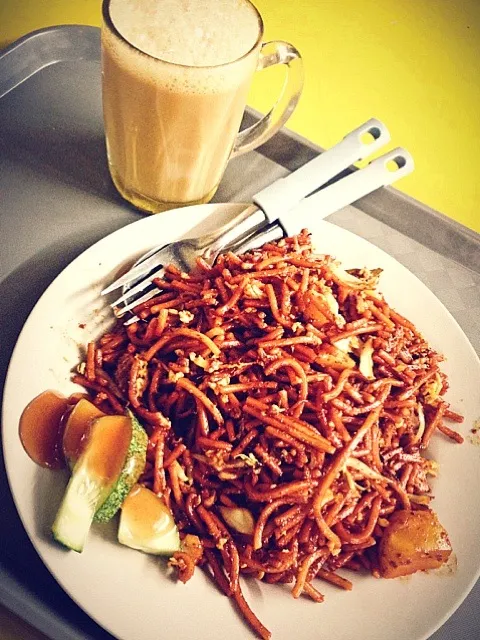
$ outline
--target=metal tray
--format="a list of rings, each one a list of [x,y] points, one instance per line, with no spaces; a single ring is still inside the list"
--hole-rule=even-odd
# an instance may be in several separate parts
[[[79,26],[59,26],[25,36],[0,54],[0,283],[2,347],[0,353],[0,394],[12,350],[25,320],[44,289],[69,262],[97,240],[141,216],[119,198],[109,178],[104,147],[99,68],[100,49],[98,28]],[[383,189],[330,216],[329,220],[360,235],[390,253],[426,283],[455,317],[479,353],[480,345],[480,236],[391,188]],[[38,557],[21,524],[10,493],[2,459],[0,457],[0,497],[2,525],[0,529],[0,602],[54,640],[106,640],[113,637],[98,626],[64,593]],[[246,201],[263,186],[298,167],[321,151],[317,146],[284,129],[258,151],[231,161],[215,201]],[[431,638],[435,640],[468,640],[480,636],[480,581],[454,615]],[[250,110],[244,120],[256,120],[257,114]]]

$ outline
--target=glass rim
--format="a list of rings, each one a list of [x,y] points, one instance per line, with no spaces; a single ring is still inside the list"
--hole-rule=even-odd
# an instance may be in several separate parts
[[[133,44],[117,29],[110,15],[110,6],[111,0],[103,0],[102,5],[102,13],[104,24],[112,34],[125,43],[128,47],[136,52],[160,63],[184,69],[215,70],[225,68],[245,59],[255,51],[259,46],[262,40],[264,33],[264,24],[260,13],[256,6],[249,0],[245,0],[253,9],[257,17],[259,32],[256,41],[248,51],[239,57],[233,60],[215,65],[208,65],[196,66],[173,62],[152,55],[144,51]]]

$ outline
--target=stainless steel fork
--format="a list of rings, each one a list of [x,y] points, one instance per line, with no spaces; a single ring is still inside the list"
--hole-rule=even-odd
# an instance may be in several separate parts
[[[219,253],[236,241],[257,233],[265,226],[276,221],[279,217],[299,203],[304,197],[309,195],[354,162],[363,159],[385,145],[390,139],[390,135],[385,125],[376,119],[370,119],[347,135],[335,146],[317,157],[286,177],[278,180],[261,191],[253,198],[253,204],[248,206],[228,223],[212,233],[201,237],[177,241],[162,247],[157,247],[140,259],[132,269],[103,290],[102,295],[108,294],[116,289],[124,287],[123,295],[111,303],[119,317],[140,302],[137,295],[150,286],[152,277],[163,277],[162,266],[171,263],[183,270],[189,270],[194,264],[196,259],[200,254],[208,263],[213,263]]]
[[[320,220],[382,186],[388,185],[412,172],[414,168],[413,158],[404,148],[396,148],[371,162],[368,166],[345,177],[306,198],[296,207],[282,216],[280,220],[258,226],[252,231],[241,236],[237,234],[231,242],[225,243],[225,235],[209,244],[207,240],[208,236],[204,236],[198,239],[181,241],[167,245],[162,250],[162,258],[165,264],[173,264],[184,271],[190,270],[200,252],[202,256],[209,264],[213,264],[220,253],[225,250],[241,253],[285,236],[287,223],[294,221],[297,228],[308,227],[312,219]],[[121,318],[126,312],[162,292],[159,288],[151,286],[153,278],[162,277],[164,268],[151,273],[130,289],[125,288],[125,294],[114,304],[126,304],[115,313]],[[129,324],[139,319],[134,315],[125,324]],[[156,260],[159,253],[155,252],[152,257]],[[138,295],[147,288],[145,295]],[[143,266],[141,261],[138,266]]]
[[[314,210],[316,218],[324,217],[379,187],[392,182],[413,170],[413,161],[406,150],[397,149],[371,163],[368,167],[346,177],[303,200],[302,204],[295,206],[305,193],[309,193],[348,166],[355,159],[364,157],[387,142],[389,138],[387,129],[376,120],[371,120],[347,136],[337,145],[300,169],[263,190],[253,198],[255,204],[248,206],[215,233],[171,243],[161,248],[156,248],[141,258],[129,272],[106,288],[102,293],[107,293],[119,287],[124,287],[123,295],[112,303],[116,316],[121,317],[133,308],[161,292],[159,288],[152,285],[152,278],[162,278],[164,272],[163,265],[173,264],[186,272],[193,267],[199,255],[209,264],[213,264],[219,254],[226,249],[240,252],[286,235],[279,217],[285,218],[289,210],[295,211],[295,218],[307,209],[310,213]],[[397,171],[392,172],[387,169],[387,161],[394,159]],[[360,139],[366,132],[371,134],[373,141],[369,144]],[[135,317],[129,319],[128,323],[135,321]]]

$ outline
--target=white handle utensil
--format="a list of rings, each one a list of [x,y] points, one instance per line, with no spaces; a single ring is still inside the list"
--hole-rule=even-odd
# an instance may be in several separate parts
[[[255,233],[260,233],[265,226],[279,219],[306,197],[356,161],[364,159],[390,141],[390,135],[385,125],[377,119],[372,118],[347,135],[336,145],[313,159],[286,177],[278,180],[260,191],[253,199],[254,204],[249,205],[227,223],[213,233],[197,238],[179,242],[191,245],[197,253],[209,248],[210,254],[215,256],[228,246],[241,243]],[[116,289],[136,282],[166,260],[170,261],[178,243],[173,243],[169,246],[155,248],[142,260],[128,272],[103,290],[102,296]],[[369,142],[364,141],[365,134],[371,138]]]
[[[149,255],[127,274],[132,284],[131,273],[135,273],[145,263],[149,264],[148,275],[125,291],[112,305],[118,318],[139,304],[145,302],[160,292],[160,288],[151,286],[153,278],[161,278],[164,273],[163,265],[171,262],[181,270],[187,270],[193,267],[198,256],[202,256],[209,264],[213,264],[217,256],[224,250],[242,252],[280,238],[286,234],[290,225],[286,224],[287,220],[295,221],[296,229],[303,226],[308,227],[313,219],[321,219],[364,196],[382,186],[393,183],[397,179],[410,173],[414,167],[413,159],[405,149],[397,148],[372,161],[368,166],[342,178],[307,198],[291,210],[281,216],[281,220],[268,224],[265,219],[249,233],[232,235],[234,230],[230,227],[216,238],[207,235],[202,237],[176,241]],[[126,324],[137,321],[137,316],[132,316]],[[118,304],[124,304],[122,308],[118,310]],[[248,217],[247,213],[243,218],[243,223]]]
[[[308,227],[313,220],[323,219],[329,215],[354,202],[381,187],[386,186],[411,173],[414,168],[414,162],[410,153],[403,148],[398,147],[375,159],[365,167],[356,171],[319,191],[303,200],[295,207],[280,217],[279,221],[272,223],[249,238],[229,247],[230,250],[242,252],[279,239],[289,233],[289,228],[294,220],[297,231],[301,227]]]
[[[355,162],[367,158],[390,141],[390,135],[385,125],[377,119],[372,118],[362,125],[348,134],[336,145],[318,156],[284,178],[278,180],[265,188],[253,197],[253,202],[261,208],[269,222],[273,222],[295,206],[305,197],[320,187]],[[370,137],[370,142],[363,141],[366,135]]]
[[[414,162],[412,157],[406,149],[398,147],[373,160],[365,167],[354,172],[312,195],[300,202],[291,213],[297,218],[300,215],[314,216],[323,218],[381,187],[389,185],[412,172],[414,168]],[[288,219],[288,213],[283,218]]]

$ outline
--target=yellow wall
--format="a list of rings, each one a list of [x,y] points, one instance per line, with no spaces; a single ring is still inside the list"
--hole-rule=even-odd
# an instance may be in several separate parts
[[[480,148],[480,0],[255,0],[264,17],[267,39],[280,38],[293,42],[303,55],[306,69],[306,85],[299,105],[288,126],[324,147],[334,144],[343,134],[370,117],[378,117],[386,123],[394,137],[391,146],[403,145],[415,156],[416,171],[397,184],[399,189],[466,225],[480,232],[480,194],[478,165]],[[100,24],[100,0],[0,0],[0,46],[34,29],[53,24],[68,23]],[[267,71],[252,89],[250,104],[261,110],[267,109],[281,79],[275,70]]]

